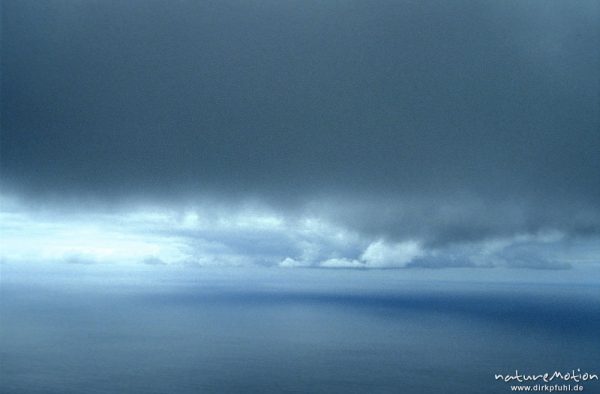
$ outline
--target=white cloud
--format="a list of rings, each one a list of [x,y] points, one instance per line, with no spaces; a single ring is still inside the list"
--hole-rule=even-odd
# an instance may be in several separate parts
[[[320,263],[319,267],[332,268],[364,268],[365,264],[355,259],[339,258],[333,258],[324,261]]]
[[[288,257],[287,256],[284,260],[279,263],[279,266],[285,268],[308,267],[312,265],[311,264],[305,261],[301,261]]]
[[[388,267],[404,267],[414,259],[423,255],[424,253],[419,243],[415,241],[407,241],[391,244],[387,243],[382,240],[379,240],[370,244],[361,256],[361,260],[369,267],[387,268]]]

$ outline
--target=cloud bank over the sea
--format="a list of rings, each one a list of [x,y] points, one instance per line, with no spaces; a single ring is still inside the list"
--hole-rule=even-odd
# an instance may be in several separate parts
[[[318,217],[303,214],[285,215],[260,204],[247,204],[237,209],[206,201],[201,205],[180,210],[146,206],[143,210],[57,213],[54,209],[30,209],[4,199],[1,215],[1,257],[3,261],[29,263],[64,262],[76,264],[119,263],[158,265],[178,265],[192,267],[236,266],[269,266],[287,268],[341,268],[366,269],[476,267],[502,267],[548,269],[567,269],[574,265],[599,263],[597,257],[600,249],[597,237],[591,236],[572,238],[558,231],[524,234],[440,244],[429,244],[418,238],[394,239],[367,233]]]
[[[80,264],[108,261],[139,261],[155,265],[166,264],[345,268],[478,267],[568,268],[574,265],[600,261],[600,22],[599,2],[394,2],[385,4],[257,2],[49,2],[7,0],[3,2],[1,81],[0,185],[2,189],[2,257],[7,260],[61,260]]]

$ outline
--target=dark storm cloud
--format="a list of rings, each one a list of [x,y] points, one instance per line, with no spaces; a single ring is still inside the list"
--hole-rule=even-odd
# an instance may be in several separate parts
[[[432,246],[555,229],[571,234],[598,234],[600,227],[600,78],[600,10],[597,2],[520,1],[436,2],[362,2],[228,1],[202,2],[132,1],[7,1],[2,1],[2,107],[1,160],[3,186],[26,198],[83,196],[110,201],[141,197],[166,202],[208,194],[240,199],[255,197],[286,210],[315,205],[319,214],[369,235],[403,239],[417,237]],[[337,206],[324,209],[322,200],[338,200]]]
[[[600,233],[600,212],[597,204],[590,202],[583,202],[575,196],[570,199],[558,199],[541,194],[532,199],[520,194],[521,189],[512,190],[515,196],[485,196],[452,192],[414,197],[401,197],[383,198],[376,196],[371,199],[340,204],[343,198],[321,201],[312,210],[336,223],[340,223],[374,237],[387,237],[393,240],[416,238],[422,240],[427,246],[436,248],[459,242],[474,242],[484,239],[498,237],[509,237],[517,233],[525,233],[534,234],[545,231],[558,230],[575,237],[588,237]]]

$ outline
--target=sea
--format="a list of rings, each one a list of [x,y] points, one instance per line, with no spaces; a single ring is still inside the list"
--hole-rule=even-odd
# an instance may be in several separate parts
[[[600,374],[600,284],[584,272],[493,269],[410,269],[388,270],[289,269],[273,267],[185,267],[106,264],[9,264],[0,264],[0,392],[5,394],[146,393],[510,393],[515,385],[564,387],[583,387],[584,393],[600,393],[600,382],[583,374]],[[578,376],[544,382],[539,376],[557,371]],[[514,379],[505,382],[503,376],[538,376],[537,380],[521,383]]]

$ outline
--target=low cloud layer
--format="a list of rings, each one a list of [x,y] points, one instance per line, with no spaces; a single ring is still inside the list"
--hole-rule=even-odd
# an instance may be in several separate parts
[[[382,4],[260,1],[238,2],[74,2],[10,0],[2,2],[1,105],[0,162],[3,203],[5,258],[57,258],[80,262],[122,258],[155,264],[170,263],[370,268],[504,266],[536,268],[566,268],[579,261],[599,261],[600,215],[600,7],[596,1],[560,2],[397,2]],[[34,247],[25,242],[28,237],[39,240]]]
[[[565,269],[579,264],[598,264],[599,243],[597,237],[569,237],[559,232],[516,235],[440,245],[430,245],[417,238],[398,240],[382,238],[341,226],[318,217],[300,216],[285,216],[264,206],[250,205],[234,210],[227,210],[207,202],[200,206],[183,211],[178,211],[155,207],[137,211],[105,212],[82,214],[57,215],[52,209],[33,211],[5,200],[2,215],[2,261],[24,263],[65,262],[78,264],[119,263],[158,265],[176,265],[193,267],[236,266],[262,266],[288,268],[341,268],[364,269],[475,267],[502,267],[544,269]]]

